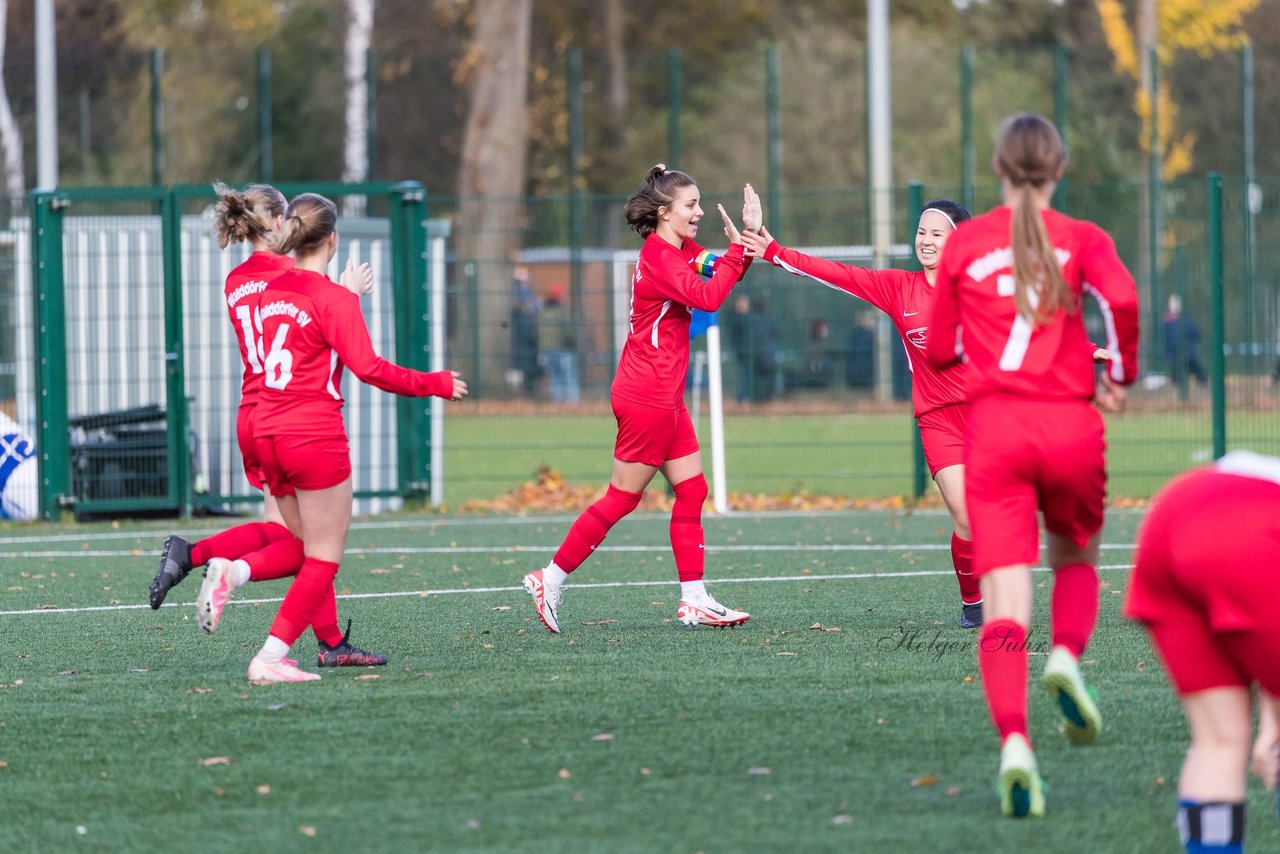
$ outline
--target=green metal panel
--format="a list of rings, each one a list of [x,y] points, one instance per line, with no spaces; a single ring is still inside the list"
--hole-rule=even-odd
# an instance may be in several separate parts
[[[63,211],[69,202],[63,194],[52,192],[32,193],[33,316],[37,331],[37,356],[35,360],[35,376],[37,427],[37,443],[40,471],[40,512],[44,519],[55,521],[71,497],[70,442],[68,427],[68,394],[66,361],[65,296],[63,288]]]
[[[186,375],[184,361],[184,341],[181,263],[181,210],[175,193],[166,192],[161,208],[163,250],[166,408],[167,412],[168,498],[186,516],[191,511],[190,474],[190,451],[188,443],[188,403],[186,395]]]
[[[913,497],[919,499],[925,494],[928,484],[928,469],[919,428],[913,418],[911,423],[913,454]],[[912,182],[908,189],[908,218],[907,243],[911,244],[918,229],[923,201],[923,186],[917,182]],[[917,270],[921,269],[918,259],[913,252],[906,266],[908,270]]]
[[[418,182],[404,182],[393,191],[391,208],[393,283],[396,307],[396,361],[403,366],[423,371],[430,370],[431,343],[429,337],[425,190]],[[397,398],[398,458],[399,482],[405,495],[423,496],[429,493],[431,466],[431,428],[429,399]]]

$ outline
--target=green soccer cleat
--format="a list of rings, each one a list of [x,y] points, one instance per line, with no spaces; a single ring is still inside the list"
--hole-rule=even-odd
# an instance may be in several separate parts
[[[1013,734],[1006,739],[1002,748],[997,790],[1000,797],[1002,814],[1013,818],[1043,817],[1045,813],[1044,785],[1038,773],[1035,757],[1025,737],[1019,734]]]
[[[1065,647],[1057,646],[1050,652],[1043,678],[1044,687],[1059,710],[1062,717],[1064,731],[1072,745],[1088,745],[1096,742],[1102,730],[1102,718],[1095,701],[1096,695],[1092,688],[1084,683],[1079,671],[1077,658]]]

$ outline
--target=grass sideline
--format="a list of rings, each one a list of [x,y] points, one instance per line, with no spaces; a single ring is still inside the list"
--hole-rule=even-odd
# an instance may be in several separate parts
[[[684,631],[672,626],[677,596],[663,516],[627,519],[577,575],[562,608],[563,635],[548,636],[518,585],[522,573],[545,560],[571,519],[396,516],[356,524],[339,581],[341,615],[355,618],[355,642],[392,656],[385,669],[324,671],[321,683],[251,689],[243,673],[275,610],[271,601],[232,607],[215,636],[203,637],[191,617],[197,579],[188,579],[158,613],[142,606],[165,528],[155,523],[0,529],[0,585],[8,643],[0,676],[0,779],[4,782],[0,850],[414,851],[988,851],[995,850],[1168,852],[1175,849],[1176,778],[1187,739],[1181,716],[1144,634],[1118,617],[1137,513],[1117,511],[1109,519],[1100,625],[1086,658],[1085,677],[1098,684],[1107,728],[1098,747],[1072,750],[1056,731],[1048,701],[1032,682],[1031,730],[1049,790],[1046,820],[1001,820],[993,787],[998,754],[977,679],[972,633],[960,629],[943,513],[746,514],[707,520],[708,577],[718,598],[754,613],[746,626],[726,631]],[[1251,783],[1249,850],[1280,848],[1273,798]],[[1037,576],[1036,644],[1047,640],[1048,574]],[[285,588],[275,581],[241,591],[253,599],[279,597]],[[308,667],[314,642],[307,636],[295,648]],[[1044,658],[1031,658],[1034,680]]]

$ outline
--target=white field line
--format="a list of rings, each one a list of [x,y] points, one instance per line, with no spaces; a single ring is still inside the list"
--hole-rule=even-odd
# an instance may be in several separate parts
[[[953,575],[953,570],[925,571],[908,572],[877,572],[840,574],[776,576],[752,578],[716,578],[712,584],[746,584],[878,579],[887,578],[915,578]],[[524,592],[521,586],[500,586],[387,592],[378,593],[343,594],[336,596],[339,600],[404,598],[409,597],[423,598],[449,595]],[[148,604],[115,605],[72,608],[51,608],[5,611],[0,611],[0,617],[45,614],[73,614],[93,612],[141,610],[150,609]],[[670,586],[675,582],[664,580],[660,581],[631,581],[583,583],[571,585],[576,590]],[[231,605],[269,604],[282,602],[282,597],[232,600]],[[1129,570],[1130,564],[1098,565],[1099,570]],[[191,603],[166,603],[163,608],[191,607]],[[1048,567],[1036,567],[1033,572],[1049,572]]]

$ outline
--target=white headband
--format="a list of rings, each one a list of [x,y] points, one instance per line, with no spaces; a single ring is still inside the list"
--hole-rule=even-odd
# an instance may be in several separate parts
[[[922,217],[924,213],[932,211],[936,212],[943,216],[950,224],[954,231],[957,227],[955,221],[944,211],[936,207],[930,207],[925,209],[921,213]]]

